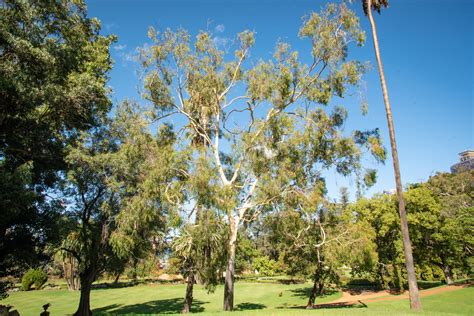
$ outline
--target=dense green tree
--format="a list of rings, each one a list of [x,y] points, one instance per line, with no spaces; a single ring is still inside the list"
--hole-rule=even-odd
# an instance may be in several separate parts
[[[28,265],[35,265],[38,254],[49,239],[56,237],[56,228],[50,224],[56,223],[58,214],[62,210],[61,202],[47,197],[48,191],[52,190],[60,177],[58,172],[66,169],[66,146],[77,137],[78,132],[98,125],[111,106],[106,85],[107,75],[112,63],[109,54],[109,48],[115,37],[99,35],[100,23],[87,17],[85,4],[82,0],[44,1],[5,0],[0,5],[0,188],[0,207],[2,214],[0,222],[0,276],[7,274],[17,274]]]
[[[81,292],[79,306],[75,315],[91,315],[90,304],[90,293],[92,284],[105,267],[105,258],[110,251],[109,240],[111,219],[118,213],[117,204],[117,196],[107,190],[106,178],[111,174],[107,172],[106,161],[106,156],[117,149],[115,143],[110,141],[110,136],[101,128],[82,135],[78,147],[71,149],[67,159],[70,165],[66,194],[71,200],[71,207],[68,214],[77,223],[77,227],[70,232],[62,245],[61,249],[68,252],[75,257],[79,265],[78,270],[80,281],[80,288]]]
[[[358,222],[362,225],[372,228],[372,239],[375,246],[376,259],[373,265],[358,265],[352,266],[354,275],[362,275],[369,273],[381,287],[386,288],[399,289],[403,289],[405,280],[403,276],[404,271],[403,266],[403,246],[398,225],[398,220],[396,202],[393,196],[385,194],[378,194],[370,199],[364,198],[360,199],[355,203],[349,206],[349,211],[354,213]]]
[[[114,119],[110,122],[105,122],[101,127],[82,134],[77,144],[70,149],[67,159],[69,166],[68,178],[65,189],[70,202],[67,214],[76,222],[76,228],[72,229],[62,246],[62,250],[70,252],[77,259],[81,288],[81,297],[76,315],[90,315],[90,292],[92,284],[100,274],[106,270],[109,261],[117,256],[121,258],[129,258],[133,255],[140,257],[142,250],[153,232],[164,227],[169,209],[161,199],[174,174],[173,168],[176,157],[172,148],[173,138],[169,138],[169,129],[161,129],[156,139],[148,129],[148,123],[137,107],[130,103],[126,102],[117,108]]]
[[[448,284],[452,283],[453,279],[452,269],[459,269],[459,271],[468,275],[472,272],[474,264],[474,240],[472,232],[474,229],[474,171],[456,174],[440,173],[431,177],[426,184],[427,187],[439,205],[436,210],[435,216],[437,216],[433,233],[429,236],[425,236],[425,244],[422,245],[422,249],[431,248],[435,251],[434,255],[430,256],[431,262],[442,269]]]
[[[453,283],[453,269],[461,275],[468,275],[472,270],[472,257],[473,241],[471,232],[473,228],[472,216],[473,208],[473,172],[467,172],[455,175],[444,173],[431,177],[427,183],[411,185],[405,193],[408,224],[413,244],[413,253],[417,261],[416,269],[421,278],[431,280],[433,271],[442,271],[447,284]],[[369,272],[376,278],[381,286],[403,289],[406,283],[406,272],[403,268],[404,261],[402,237],[396,227],[397,217],[395,196],[387,195],[377,195],[369,199],[361,199],[348,208],[357,215],[357,221],[373,229],[373,241],[376,246],[377,259],[378,263],[374,266],[353,266],[353,272],[358,273]]]
[[[359,29],[357,16],[345,6],[329,5],[320,14],[312,13],[305,21],[299,33],[300,37],[310,41],[313,62],[309,65],[299,62],[298,53],[285,43],[278,43],[273,60],[251,63],[248,59],[255,35],[247,30],[239,34],[234,58],[228,57],[216,45],[209,33],[201,31],[192,45],[189,33],[181,29],[176,32],[167,30],[160,34],[151,28],[149,34],[154,43],[141,54],[145,72],[145,96],[154,103],[157,120],[172,115],[182,115],[187,138],[181,139],[184,146],[202,145],[202,152],[191,154],[203,157],[206,166],[201,172],[191,174],[207,191],[207,203],[221,212],[228,228],[227,245],[228,256],[224,292],[224,310],[233,310],[235,262],[239,227],[244,223],[253,221],[270,205],[295,194],[300,190],[312,190],[320,177],[320,170],[334,167],[339,173],[346,175],[361,169],[360,158],[364,148],[369,148],[379,159],[385,155],[376,131],[358,132],[346,137],[341,131],[348,112],[342,107],[335,107],[328,113],[317,104],[327,105],[333,96],[343,97],[350,88],[357,85],[365,68],[362,63],[346,59],[350,42],[363,44],[365,34]],[[365,179],[374,179],[374,173],[370,171]],[[305,173],[307,182],[298,179]]]

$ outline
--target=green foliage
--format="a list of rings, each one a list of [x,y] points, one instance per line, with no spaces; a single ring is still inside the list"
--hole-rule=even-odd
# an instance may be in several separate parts
[[[175,213],[175,209],[171,202],[171,195],[180,196],[178,188],[173,186],[173,178],[178,175],[175,171],[183,166],[182,158],[173,150],[174,132],[167,126],[162,126],[155,138],[148,129],[148,123],[141,113],[141,108],[130,102],[125,102],[116,109],[116,117],[111,127],[113,133],[119,139],[120,147],[114,154],[108,156],[108,162],[114,171],[107,180],[107,188],[120,198],[119,211],[116,218],[116,228],[111,235],[111,243],[116,254],[122,259],[129,258],[132,252],[135,258],[145,257],[150,251],[151,244],[148,240],[153,236],[162,238],[168,227],[167,220],[171,221]]]
[[[253,269],[257,271],[259,275],[266,276],[273,276],[276,272],[276,263],[274,260],[270,259],[266,256],[261,256],[254,259],[252,265]]]
[[[474,172],[470,171],[457,174],[440,173],[430,178],[426,185],[438,205],[435,210],[438,212],[438,221],[431,227],[433,230],[430,236],[424,236],[425,239],[430,241],[436,256],[432,258],[433,262],[443,269],[458,269],[462,273],[471,274],[473,270],[473,260],[474,238],[472,234],[474,227]]]
[[[167,219],[175,212],[173,205],[169,202],[171,195],[180,193],[171,187],[172,182],[182,161],[173,150],[173,137],[169,128],[159,129],[160,135],[153,135],[149,129],[149,123],[139,107],[131,102],[125,102],[117,107],[114,118],[105,120],[101,127],[82,134],[75,145],[70,147],[67,159],[69,166],[67,182],[64,190],[70,204],[68,215],[75,224],[63,241],[61,249],[73,255],[79,262],[78,271],[82,281],[91,283],[104,272],[120,274],[131,259],[134,269],[142,258],[154,257],[164,242],[163,238],[167,228]],[[141,265],[145,270],[150,266]]]
[[[20,274],[27,266],[36,264],[47,241],[56,242],[58,238],[56,225],[59,214],[63,209],[59,200],[55,201],[48,197],[56,189],[67,166],[65,161],[66,149],[77,137],[79,132],[101,124],[101,119],[110,110],[109,90],[106,86],[107,72],[111,69],[112,61],[109,55],[109,48],[115,37],[100,35],[100,24],[97,19],[91,19],[86,16],[86,6],[82,0],[44,1],[3,0],[0,9],[0,111],[0,134],[2,138],[0,145],[0,188],[2,216],[0,223],[0,276],[7,274]]]
[[[371,7],[370,9],[375,11],[379,13],[380,14],[382,6],[383,7],[388,7],[388,0],[371,0]],[[368,4],[368,0],[362,0],[364,14],[367,15],[368,15],[369,6]]]
[[[201,208],[198,212],[195,225],[188,223],[181,228],[180,235],[175,238],[172,243],[173,255],[174,257],[172,263],[179,268],[179,272],[185,276],[188,276],[190,272],[203,284],[208,291],[214,292],[216,285],[220,283],[222,272],[224,270],[226,254],[223,244],[225,240],[225,230],[220,219],[211,212]]]
[[[249,267],[250,259],[234,254],[241,251],[238,245],[242,241],[240,228],[254,221],[263,213],[277,209],[294,209],[302,213],[303,225],[313,225],[313,234],[301,238],[309,240],[304,256],[315,258],[310,245],[318,240],[319,228],[314,222],[325,193],[325,183],[321,175],[324,170],[333,169],[345,176],[356,175],[361,190],[375,183],[375,171],[363,168],[362,159],[367,152],[382,162],[386,157],[377,131],[344,132],[344,125],[349,113],[343,106],[328,106],[334,97],[343,98],[358,86],[367,65],[355,60],[348,60],[348,51],[352,43],[362,46],[365,37],[355,13],[345,5],[329,4],[318,13],[313,13],[305,19],[299,33],[300,37],[311,45],[310,64],[303,63],[298,53],[286,43],[277,43],[272,59],[254,61],[250,60],[250,52],[255,43],[255,34],[247,30],[237,35],[233,57],[219,47],[208,32],[200,32],[193,41],[186,30],[158,32],[151,28],[148,35],[154,43],[142,51],[141,58],[144,70],[144,97],[151,101],[154,107],[153,118],[160,119],[174,115],[184,117],[184,137],[179,140],[179,147],[188,153],[179,192],[173,200],[176,204],[191,204],[194,209],[204,207],[225,222],[228,263],[227,278],[234,274],[234,262],[239,271]],[[332,278],[334,270],[312,265],[313,276],[320,272]],[[373,136],[364,138],[358,134]],[[186,249],[193,249],[190,243]],[[325,257],[332,257],[329,251]],[[228,285],[234,282],[228,278]]]
[[[242,274],[250,271],[252,274],[253,264],[254,260],[261,255],[258,249],[255,248],[255,244],[254,242],[243,229],[242,229],[238,237],[237,243],[236,258],[236,265],[235,270],[236,268],[237,273]]]
[[[303,107],[300,101],[307,100],[314,104],[327,105],[333,96],[343,97],[353,87],[357,87],[366,66],[354,60],[347,60],[349,44],[354,41],[361,45],[364,40],[356,15],[344,5],[329,5],[320,13],[314,13],[306,19],[300,31],[301,38],[310,40],[314,64],[307,65],[300,62],[297,52],[285,43],[278,43],[272,61],[258,61],[255,65],[248,63],[249,51],[254,44],[254,34],[246,30],[238,35],[234,60],[222,57],[226,54],[216,46],[210,34],[201,31],[192,47],[190,35],[184,30],[157,32],[151,28],[149,35],[154,44],[142,52],[142,60],[146,76],[145,83],[145,97],[152,101],[155,107],[155,118],[174,113],[183,115],[187,123],[186,128],[188,139],[182,139],[181,143],[189,145],[208,144],[204,147],[197,146],[192,150],[202,150],[208,165],[205,172],[193,173],[195,184],[205,183],[207,188],[206,196],[213,196],[212,205],[219,209],[228,211],[237,207],[236,200],[248,193],[252,180],[258,179],[258,200],[275,200],[282,195],[281,187],[287,187],[302,174],[313,171],[307,178],[315,178],[320,169],[335,167],[341,174],[348,175],[362,168],[360,161],[365,146],[378,160],[385,160],[385,152],[380,143],[378,132],[361,132],[373,136],[362,140],[355,134],[351,137],[342,137],[342,129],[348,113],[343,107],[335,107],[329,114],[321,107]],[[233,113],[247,113],[236,122],[239,128],[232,130],[228,128],[236,118]],[[375,174],[371,172],[362,178],[368,186],[374,183]],[[257,113],[257,107],[265,102],[271,105],[267,112]],[[228,143],[230,150],[223,151],[219,144],[219,138]],[[229,96],[240,86],[244,93],[233,98]],[[199,160],[195,160],[196,165],[193,169],[204,168]],[[168,66],[176,63],[176,68]]]
[[[41,269],[29,269],[23,276],[21,282],[23,291],[27,291],[30,290],[33,284],[36,290],[40,290],[43,285],[47,282],[48,277],[46,272],[45,272]]]
[[[332,204],[321,200],[317,210],[313,213],[301,209],[284,211],[266,218],[265,224],[266,228],[265,233],[270,242],[270,246],[275,250],[278,261],[283,263],[284,270],[287,274],[303,276],[312,280],[319,290],[313,290],[312,295],[321,295],[326,287],[331,284],[339,285],[345,277],[345,266],[373,266],[375,259],[371,231],[359,223],[355,223],[351,212],[347,212],[343,204]]]
[[[455,271],[460,276],[472,274],[472,257],[473,241],[471,232],[473,228],[472,216],[473,210],[473,172],[466,172],[459,174],[438,174],[430,178],[427,183],[412,185],[405,193],[407,216],[417,273],[420,279],[429,281],[444,278],[451,282],[455,276]],[[376,255],[376,264],[367,266],[354,266],[352,270],[356,273],[370,272],[378,281],[381,286],[386,286],[403,288],[405,284],[405,277],[402,242],[398,227],[398,216],[395,196],[379,195],[369,199],[361,199],[349,208],[357,215],[357,220],[373,230]]]
[[[354,213],[358,222],[368,228],[371,232],[371,239],[375,245],[371,255],[373,259],[370,264],[354,264],[352,274],[362,276],[367,272],[378,282],[379,286],[386,288],[403,288],[404,281],[402,271],[404,262],[403,255],[403,251],[398,221],[398,211],[395,197],[388,195],[377,195],[370,199],[361,199],[349,207],[349,211]]]

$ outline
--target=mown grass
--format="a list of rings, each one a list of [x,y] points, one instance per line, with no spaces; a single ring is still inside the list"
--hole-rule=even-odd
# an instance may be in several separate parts
[[[407,300],[377,302],[342,308],[328,308],[313,310],[306,310],[299,307],[305,305],[310,284],[296,284],[292,285],[236,282],[235,303],[237,311],[231,314],[246,315],[349,315],[353,316],[365,314],[378,315],[411,315]],[[182,307],[185,285],[163,285],[151,284],[122,288],[94,289],[91,296],[93,312],[97,315],[130,314],[168,314],[179,313]],[[52,315],[66,315],[74,312],[79,298],[79,293],[66,290],[42,290],[34,291],[13,293],[5,300],[0,303],[13,305],[19,311],[22,316],[37,315],[42,311],[41,306],[46,303],[51,303],[50,311]],[[423,298],[423,312],[417,314],[430,315],[474,315],[474,287]],[[222,313],[223,287],[218,287],[214,293],[208,294],[204,288],[196,286],[192,311],[202,316],[207,315],[214,315]],[[317,303],[323,303],[337,299],[341,294],[336,291],[331,291],[324,297],[318,298]]]

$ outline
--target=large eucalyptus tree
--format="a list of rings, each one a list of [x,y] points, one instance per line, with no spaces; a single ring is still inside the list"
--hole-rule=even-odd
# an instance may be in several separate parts
[[[239,228],[244,222],[253,220],[270,206],[292,199],[296,195],[319,191],[323,170],[331,168],[344,175],[363,170],[360,160],[364,147],[380,159],[385,155],[376,131],[360,132],[344,135],[343,127],[347,114],[346,108],[335,106],[325,111],[333,96],[344,97],[349,89],[357,85],[365,68],[362,63],[348,59],[348,49],[351,43],[362,45],[366,35],[360,30],[357,16],[345,6],[330,4],[319,13],[312,13],[305,20],[298,36],[310,42],[310,64],[303,63],[287,43],[278,43],[272,60],[251,62],[250,52],[255,40],[253,32],[245,31],[239,34],[235,42],[236,48],[233,56],[220,49],[216,40],[207,32],[200,32],[193,41],[187,31],[180,29],[175,32],[170,30],[159,33],[150,28],[149,36],[154,43],[141,52],[145,75],[144,83],[145,95],[155,106],[155,115],[158,120],[177,115],[177,124],[183,123],[181,145],[201,159],[191,159],[191,170],[196,169],[192,161],[200,161],[201,172],[188,173],[189,180],[202,187],[207,205],[221,213],[228,229],[226,242],[227,254],[227,265],[225,277],[224,310],[233,310],[236,245]],[[196,142],[204,145],[200,152],[195,149]],[[368,172],[367,180],[374,176],[373,172]]]

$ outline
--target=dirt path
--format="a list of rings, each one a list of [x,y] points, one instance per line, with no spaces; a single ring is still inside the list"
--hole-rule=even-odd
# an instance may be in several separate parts
[[[320,308],[342,306],[347,306],[356,304],[360,304],[383,301],[397,300],[408,299],[408,292],[406,291],[402,294],[392,294],[388,291],[368,291],[362,292],[358,294],[353,295],[349,292],[344,291],[342,297],[334,301],[328,303],[315,305],[316,308]],[[434,295],[446,292],[457,291],[467,286],[465,285],[455,285],[451,286],[442,286],[420,291],[420,296],[423,297]]]

